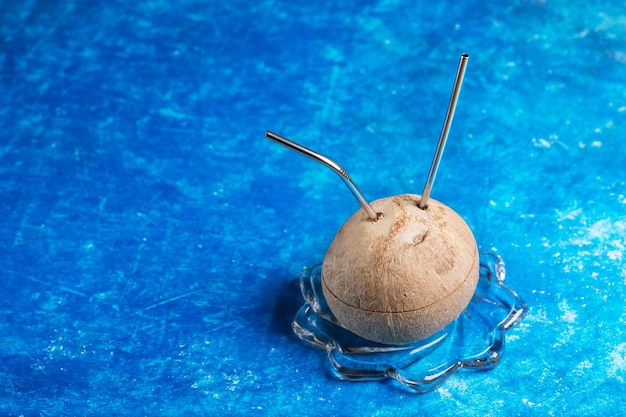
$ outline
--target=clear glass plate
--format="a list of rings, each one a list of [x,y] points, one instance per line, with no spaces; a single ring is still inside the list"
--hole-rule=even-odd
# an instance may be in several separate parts
[[[406,345],[383,345],[363,339],[340,326],[326,304],[321,287],[321,264],[305,267],[300,276],[300,288],[305,301],[293,320],[292,327],[295,333],[301,340],[326,350],[333,370],[340,379],[354,381],[380,380],[390,378],[419,393],[429,392],[439,386],[449,377],[461,369],[489,369],[498,365],[504,352],[505,342],[505,332],[521,321],[527,311],[527,305],[516,293],[504,284],[506,272],[504,262],[498,255],[491,253],[480,253],[480,278],[474,296],[463,314],[446,327],[429,338]]]

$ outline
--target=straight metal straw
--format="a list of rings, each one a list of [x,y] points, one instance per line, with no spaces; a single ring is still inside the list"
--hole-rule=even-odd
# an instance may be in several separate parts
[[[446,116],[436,151],[432,163],[430,170],[421,199],[418,205],[422,209],[426,209],[429,201],[431,191],[438,169],[439,165],[446,143],[461,88],[469,55],[465,53],[461,55],[461,56],[459,65]]]
[[[366,212],[368,216],[371,220],[377,220],[378,216],[371,206],[366,200],[356,185],[345,170],[335,162],[329,158],[300,145],[288,139],[270,131],[267,131],[265,135],[268,138],[276,142],[300,153],[327,166],[337,173],[348,187],[359,203]]]

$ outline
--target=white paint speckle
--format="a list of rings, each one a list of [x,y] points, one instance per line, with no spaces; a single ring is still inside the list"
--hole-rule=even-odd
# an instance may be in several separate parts
[[[552,143],[551,143],[547,140],[543,138],[532,138],[533,145],[536,147],[549,148],[552,146]]]
[[[580,376],[584,375],[585,371],[593,368],[593,364],[587,359],[585,359],[576,366],[573,371],[574,374]]]
[[[523,398],[522,401],[524,404],[530,407],[536,406],[540,406],[542,405],[531,401],[527,398]]]
[[[626,382],[624,378],[626,374],[626,342],[623,342],[618,345],[615,348],[609,355],[610,366],[607,372],[608,378],[613,378],[617,380],[622,383]]]
[[[575,323],[578,316],[576,312],[576,311],[569,307],[569,306],[566,300],[564,300],[559,303],[559,307],[562,313],[561,318],[562,321],[566,323]]]
[[[442,387],[438,388],[437,391],[441,397],[446,398],[451,398],[452,396],[452,395],[449,390],[446,389]]]

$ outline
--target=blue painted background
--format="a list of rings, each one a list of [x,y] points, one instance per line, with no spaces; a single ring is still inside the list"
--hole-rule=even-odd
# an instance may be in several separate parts
[[[368,1],[319,4],[309,1],[83,1],[0,0],[0,415],[215,415],[438,416],[565,415],[624,415],[626,411],[626,241],[626,205],[624,133],[626,126],[626,5],[616,1]],[[508,333],[506,354],[499,368],[486,373],[460,372],[434,393],[413,395],[390,383],[347,383],[333,378],[323,352],[300,343],[291,335],[290,320],[301,303],[295,278],[303,265],[319,262],[338,228],[359,207],[335,173],[262,137],[270,129],[331,156],[344,166],[370,200],[404,192],[421,193],[447,104],[460,53],[472,55],[450,138],[432,195],[464,216],[483,250],[495,250],[507,261],[508,283],[531,305],[523,323]]]

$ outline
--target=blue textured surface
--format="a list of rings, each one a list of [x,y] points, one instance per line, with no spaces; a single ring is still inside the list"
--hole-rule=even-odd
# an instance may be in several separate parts
[[[619,2],[583,1],[412,2],[387,0],[321,6],[309,1],[218,2],[1,0],[0,11],[0,415],[157,415],[161,414],[352,415],[621,415],[626,414],[625,250],[626,208],[624,133],[626,126],[626,7]],[[419,396],[385,383],[346,383],[333,378],[323,353],[297,342],[288,325],[301,302],[294,280],[302,266],[320,261],[335,232],[358,206],[334,173],[262,138],[268,128],[325,153],[345,166],[369,200],[408,191],[420,194],[443,118],[460,52],[471,54],[463,92],[433,196],[466,217],[483,249],[497,251],[507,261],[508,283],[531,305],[523,323],[509,333],[504,361],[492,372],[458,374],[433,393]]]

